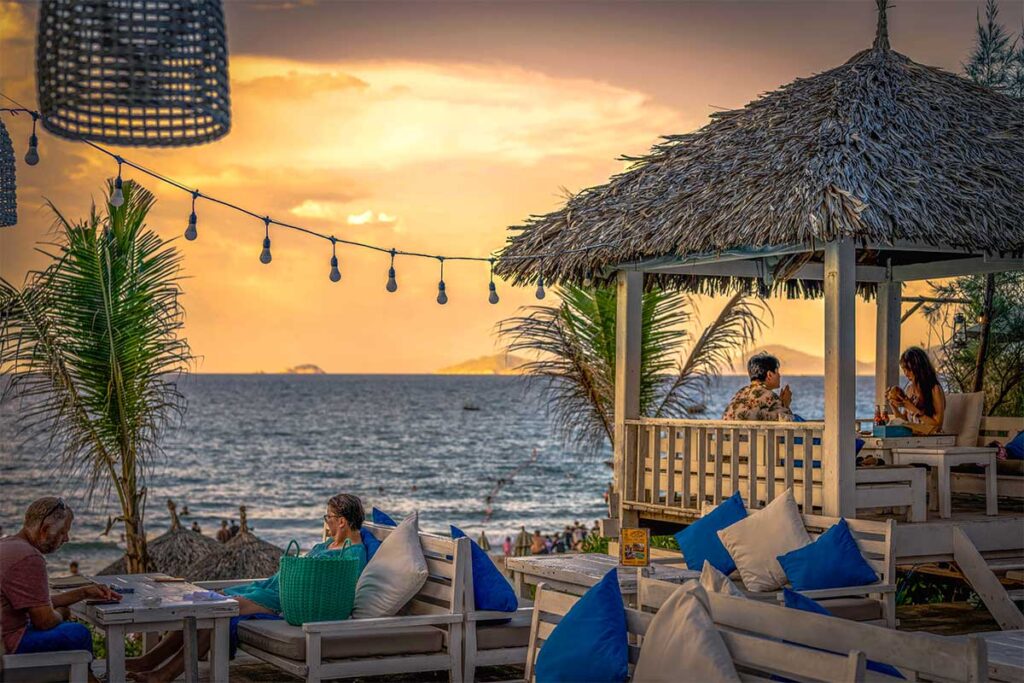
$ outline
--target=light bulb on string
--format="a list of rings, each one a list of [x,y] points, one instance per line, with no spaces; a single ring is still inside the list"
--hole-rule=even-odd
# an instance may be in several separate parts
[[[437,257],[440,263],[440,278],[438,286],[438,294],[436,300],[438,304],[445,305],[448,301],[445,283],[443,278],[444,272],[444,257]]]
[[[490,258],[490,274],[488,302],[493,305],[499,303],[499,297],[496,291],[496,287],[493,278],[493,274],[494,258]]]
[[[33,121],[32,132],[29,139],[28,148],[24,160],[27,165],[33,166],[39,163],[38,142],[38,138],[36,134],[36,125],[39,115],[32,111],[32,119]]]
[[[543,278],[542,276],[538,276],[537,285],[535,295],[538,300],[544,299],[546,294],[545,292]]]
[[[397,291],[398,287],[394,265],[394,260],[396,253],[395,249],[390,249],[391,259],[388,274],[388,279],[386,285],[386,290],[392,293]]]
[[[332,236],[331,240],[332,246],[332,256],[330,262],[331,268],[329,278],[332,282],[338,282],[341,278],[341,274],[338,265],[338,260],[336,254],[336,240]]]
[[[192,209],[189,218],[187,227],[184,233],[185,238],[189,241],[194,241],[197,237],[197,215],[195,209],[196,200],[199,195],[199,191],[192,191]]]
[[[593,275],[593,271],[588,271],[582,282],[584,287],[592,287],[594,280]]]
[[[264,264],[268,264],[272,261],[272,256],[270,248],[271,246],[271,241],[269,237],[269,229],[270,221],[269,217],[264,217],[265,227],[265,237],[263,241],[263,248],[260,257],[260,262]]]
[[[122,160],[120,157],[116,157],[118,164],[118,174],[114,183],[114,189],[110,197],[109,203],[115,207],[119,207],[123,205],[125,200],[122,188]]]

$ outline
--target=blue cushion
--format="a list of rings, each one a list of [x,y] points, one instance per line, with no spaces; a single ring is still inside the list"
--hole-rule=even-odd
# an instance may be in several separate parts
[[[795,591],[785,588],[783,594],[785,607],[819,614],[827,616],[833,616],[828,610],[817,602]],[[868,670],[903,679],[905,678],[896,668],[888,664],[876,662],[869,660],[865,663]]]
[[[472,572],[474,587],[474,598],[475,608],[480,611],[494,611],[513,612],[518,609],[518,601],[511,585],[504,577],[484,550],[474,541],[470,538]],[[461,538],[467,536],[462,530],[452,525],[450,531],[453,539]]]
[[[705,560],[709,561],[715,568],[727,575],[736,569],[735,563],[719,539],[717,532],[745,518],[747,514],[742,498],[737,491],[707,515],[697,520],[674,536],[690,570],[701,571]]]
[[[1024,460],[1024,430],[1015,436],[1012,440],[1005,444],[1008,459],[1020,460]]]
[[[361,528],[360,531],[361,540],[365,548],[367,559],[367,563],[372,559],[375,553],[382,543],[370,532],[366,528]]]
[[[626,619],[616,569],[613,568],[574,605],[554,629],[538,654],[535,673],[537,683],[579,683],[626,682],[628,675],[628,660]]]
[[[823,533],[813,543],[776,557],[795,591],[866,585],[879,581],[876,573],[863,557],[850,531],[845,518]]]
[[[388,515],[375,507],[372,507],[371,512],[371,519],[374,524],[389,526],[397,526],[397,523]]]

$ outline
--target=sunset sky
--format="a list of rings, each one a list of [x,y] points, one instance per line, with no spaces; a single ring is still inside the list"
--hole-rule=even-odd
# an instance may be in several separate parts
[[[120,154],[201,190],[287,222],[382,246],[433,253],[486,256],[503,246],[508,226],[558,207],[564,195],[598,183],[624,167],[618,155],[644,153],[659,135],[700,128],[715,109],[740,107],[767,90],[840,64],[873,41],[875,2],[434,2],[226,1],[233,121],[231,134],[214,144],[170,150],[121,149]],[[437,262],[398,259],[399,292],[386,293],[387,256],[339,246],[342,282],[328,281],[329,244],[281,230],[273,231],[273,264],[258,263],[263,223],[215,206],[199,203],[199,240],[176,243],[184,251],[186,330],[200,372],[278,371],[305,362],[339,373],[425,372],[496,351],[495,323],[534,302],[533,292],[498,283],[501,304],[488,305],[486,264],[450,263],[444,269],[450,304],[436,305]],[[16,283],[41,262],[32,245],[46,239],[51,221],[44,197],[70,216],[83,216],[116,165],[91,149],[40,132],[40,165],[17,167],[20,224],[0,230],[0,275]],[[958,72],[972,45],[978,2],[896,2],[888,13],[892,47],[918,61]],[[34,39],[37,4],[0,2],[0,89],[34,107]],[[761,342],[822,354],[822,303],[772,300],[775,322]],[[150,223],[165,239],[181,236],[189,211],[189,195],[140,177],[159,198]],[[870,360],[874,343],[874,306],[858,305],[858,357]],[[31,126],[27,117],[5,119],[20,161]],[[1001,3],[1003,25],[1017,33],[1022,23],[1020,2]],[[905,342],[927,341],[927,325],[914,318],[903,327]],[[705,319],[717,312],[717,301],[699,302]]]

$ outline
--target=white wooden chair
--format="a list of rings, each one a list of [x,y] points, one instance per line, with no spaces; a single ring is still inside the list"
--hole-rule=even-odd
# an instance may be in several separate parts
[[[30,681],[34,683],[61,682],[66,681],[72,683],[85,683],[88,679],[89,666],[93,659],[91,651],[80,651],[52,652],[27,654],[3,654],[0,658],[0,681],[7,683]]]
[[[982,418],[976,445],[983,448],[993,441],[1005,444],[1024,429],[1024,417],[993,417],[987,416]],[[1024,499],[1024,461],[1008,460],[997,462],[997,493],[998,497]],[[986,494],[984,473],[952,471],[951,476],[951,489],[957,493]]]
[[[476,610],[473,578],[471,569],[466,572],[464,593],[465,599],[464,649],[464,679],[469,683],[474,682],[476,668],[483,666],[525,665],[529,640],[529,632],[532,616],[532,606],[522,606],[514,613]],[[524,598],[519,598],[521,606]]]
[[[251,655],[312,683],[330,679],[446,670],[452,682],[462,681],[463,655],[464,589],[470,568],[470,546],[468,538],[456,539],[419,532],[421,546],[426,556],[429,576],[423,587],[398,616],[390,617],[307,623],[300,627],[292,626],[283,621],[264,620],[246,621],[239,624],[239,648]],[[366,528],[382,541],[394,528],[367,524]]]

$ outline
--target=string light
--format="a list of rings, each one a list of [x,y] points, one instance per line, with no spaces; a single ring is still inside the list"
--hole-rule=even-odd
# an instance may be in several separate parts
[[[187,226],[184,235],[187,240],[194,241],[197,237],[197,215],[195,209],[196,200],[200,194],[197,190],[192,192],[192,207]]]
[[[109,202],[113,207],[121,207],[124,203],[124,197],[122,189],[122,166],[123,160],[119,157],[115,157],[118,164],[118,174],[115,180],[114,189],[111,195]]]
[[[331,240],[332,246],[332,256],[330,262],[331,268],[329,278],[331,282],[338,282],[341,278],[341,274],[338,267],[338,259],[336,255],[336,240],[332,238]]]
[[[263,242],[263,248],[260,257],[260,262],[264,264],[268,264],[272,261],[272,256],[270,248],[271,246],[271,241],[269,237],[269,226],[271,222],[269,215],[263,219],[265,224],[265,236]]]
[[[490,262],[490,270],[489,293],[488,299],[489,303],[493,305],[499,303],[499,297],[496,291],[496,287],[493,278],[493,270],[495,259],[491,257]]]
[[[538,300],[541,300],[545,298],[545,292],[543,278],[542,276],[538,276],[537,285],[535,295]]]
[[[393,247],[390,251],[390,265],[388,273],[388,278],[386,286],[386,290],[392,293],[397,291],[398,287],[394,265],[394,262],[396,251]]]
[[[36,132],[36,126],[39,115],[35,112],[31,112],[33,122],[32,127],[32,132],[29,139],[28,148],[24,160],[27,165],[33,166],[39,163],[40,159],[38,151],[38,138]]]
[[[438,259],[440,263],[440,278],[438,288],[437,303],[444,306],[448,301],[444,279],[444,257],[438,256]]]

